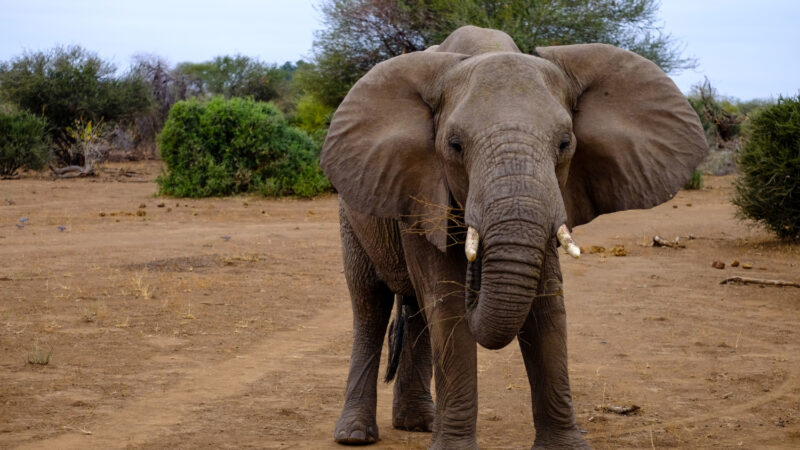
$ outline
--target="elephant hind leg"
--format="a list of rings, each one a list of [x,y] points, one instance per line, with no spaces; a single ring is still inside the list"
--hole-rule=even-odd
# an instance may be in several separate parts
[[[359,445],[373,443],[379,439],[379,433],[376,421],[377,381],[382,346],[392,307],[394,295],[380,279],[374,266],[356,237],[345,215],[340,213],[344,268],[353,310],[353,344],[345,397],[345,404],[335,427],[334,438],[337,443]]]
[[[424,315],[420,311],[416,297],[403,297],[401,310],[403,327],[402,340],[398,345],[400,351],[397,378],[395,382],[392,421],[394,428],[412,431],[431,432],[435,414],[435,406],[432,400],[430,388],[432,376],[432,360],[430,338]]]

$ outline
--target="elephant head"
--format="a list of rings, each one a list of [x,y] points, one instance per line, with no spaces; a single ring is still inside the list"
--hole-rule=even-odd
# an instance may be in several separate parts
[[[467,319],[476,341],[487,348],[501,348],[513,340],[529,312],[537,287],[545,250],[563,223],[571,227],[588,222],[598,215],[626,209],[649,208],[670,198],[683,185],[708,148],[698,117],[672,81],[654,63],[631,52],[601,43],[538,48],[535,55],[522,54],[505,32],[463,26],[440,45],[426,51],[402,55],[380,63],[356,83],[334,115],[321,157],[322,168],[347,204],[363,213],[413,222],[441,252],[452,242],[452,222],[447,219],[447,206],[464,205],[464,220],[474,245],[480,237],[477,258],[467,266]]]

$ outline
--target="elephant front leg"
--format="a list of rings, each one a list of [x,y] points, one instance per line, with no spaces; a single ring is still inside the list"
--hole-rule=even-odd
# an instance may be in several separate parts
[[[572,403],[567,365],[566,315],[562,290],[562,281],[555,241],[551,243],[547,253],[542,273],[538,295],[533,301],[531,310],[518,336],[523,358],[530,384],[536,433],[534,448],[590,448],[581,435],[576,423]]]
[[[432,400],[430,388],[432,375],[432,359],[430,337],[424,317],[419,308],[416,298],[407,296],[404,300],[405,316],[405,329],[399,366],[394,388],[394,398],[392,416],[393,427],[404,430],[428,432],[432,430],[435,413],[435,407]]]
[[[436,394],[436,410],[433,426],[433,433],[430,449],[455,449],[462,450],[477,449],[476,433],[477,411],[477,344],[470,332],[466,316],[463,290],[466,261],[462,249],[449,248],[447,253],[442,253],[428,242],[424,236],[413,232],[405,232],[403,236],[403,244],[410,277],[419,301],[419,305],[427,325],[432,353]]]
[[[377,381],[382,346],[393,304],[394,295],[379,278],[373,265],[355,237],[345,217],[341,221],[344,267],[353,310],[353,344],[346,390],[344,407],[335,426],[334,438],[337,443],[358,445],[374,443],[379,439],[379,433],[376,421]]]
[[[436,408],[431,449],[477,449],[476,433],[477,411],[477,346],[470,332],[464,314],[462,295],[452,295],[435,299],[425,303],[430,330],[435,373]]]
[[[379,433],[376,421],[377,391],[377,380],[383,339],[391,310],[391,292],[375,292],[368,296],[353,293],[354,317],[353,344],[346,390],[344,407],[336,424],[334,434],[335,441],[339,443],[359,445],[373,443],[379,439]]]

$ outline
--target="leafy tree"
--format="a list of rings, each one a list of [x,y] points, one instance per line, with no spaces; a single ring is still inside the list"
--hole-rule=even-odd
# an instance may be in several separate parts
[[[26,111],[20,111],[9,106],[0,105],[0,177],[14,177],[19,169],[39,170],[45,167],[49,156],[49,141],[46,132],[46,121]]]
[[[736,192],[733,202],[737,207],[740,217],[757,221],[782,238],[800,240],[800,134],[800,96],[792,98],[779,98],[777,104],[765,107],[755,113],[751,119],[749,136],[739,156],[739,166],[743,174],[735,184]]]
[[[47,119],[53,141],[57,144],[56,155],[62,164],[82,164],[80,154],[73,154],[70,149],[74,142],[65,130],[78,119],[95,121],[117,122],[131,119],[139,112],[150,108],[151,102],[147,87],[139,78],[129,75],[117,77],[114,65],[103,60],[95,54],[77,46],[67,47],[56,47],[48,51],[27,52],[0,65],[0,98],[15,104]]]
[[[132,121],[133,133],[134,138],[132,143],[134,147],[152,147],[154,152],[156,135],[160,132],[167,118],[170,109],[176,102],[187,99],[188,94],[187,77],[182,73],[174,68],[165,60],[155,55],[140,54],[135,56],[130,72],[147,86],[154,103],[153,107],[138,114]]]
[[[300,69],[302,73],[298,80],[305,92],[310,93],[327,106],[335,108],[355,81],[378,62],[403,53],[423,50],[431,45],[439,43],[456,28],[469,24],[502,30],[510,34],[523,52],[531,53],[536,46],[560,45],[593,42],[604,42],[632,50],[654,61],[666,71],[671,72],[694,66],[694,60],[683,58],[671,35],[665,34],[657,22],[657,0],[323,0],[319,6],[326,27],[317,33],[314,44],[314,67]]]
[[[177,69],[185,78],[185,82],[190,96],[206,97],[220,95],[226,98],[250,96],[259,101],[265,101],[278,100],[285,96],[289,88],[289,81],[293,69],[291,65],[280,67],[274,64],[267,64],[243,55],[219,56],[210,61],[198,63],[183,63],[178,65]]]

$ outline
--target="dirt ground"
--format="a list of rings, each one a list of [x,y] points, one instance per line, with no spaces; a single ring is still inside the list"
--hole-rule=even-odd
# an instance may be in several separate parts
[[[0,182],[0,448],[337,448],[331,433],[342,403],[351,339],[351,312],[341,266],[335,196],[306,201],[243,197],[197,200],[154,197],[158,162],[107,165],[99,178],[55,181],[38,176]],[[569,329],[569,365],[578,424],[593,448],[800,448],[800,289],[719,284],[727,277],[740,276],[800,281],[800,246],[783,244],[734,220],[729,177],[706,178],[706,189],[680,192],[672,201],[651,210],[614,213],[575,229],[574,236],[582,247],[603,246],[607,251],[563,260]],[[529,390],[516,343],[500,351],[479,350],[479,442],[483,448],[529,448],[533,440]],[[381,441],[372,448],[425,449],[431,435],[399,431],[391,428],[391,385],[380,385],[378,415]],[[680,235],[685,249],[655,248],[648,245],[655,234],[671,239]],[[637,414],[621,415],[603,411],[600,406],[640,406]],[[622,244],[628,256],[611,256],[610,249]],[[726,262],[725,270],[711,268],[714,260]]]

